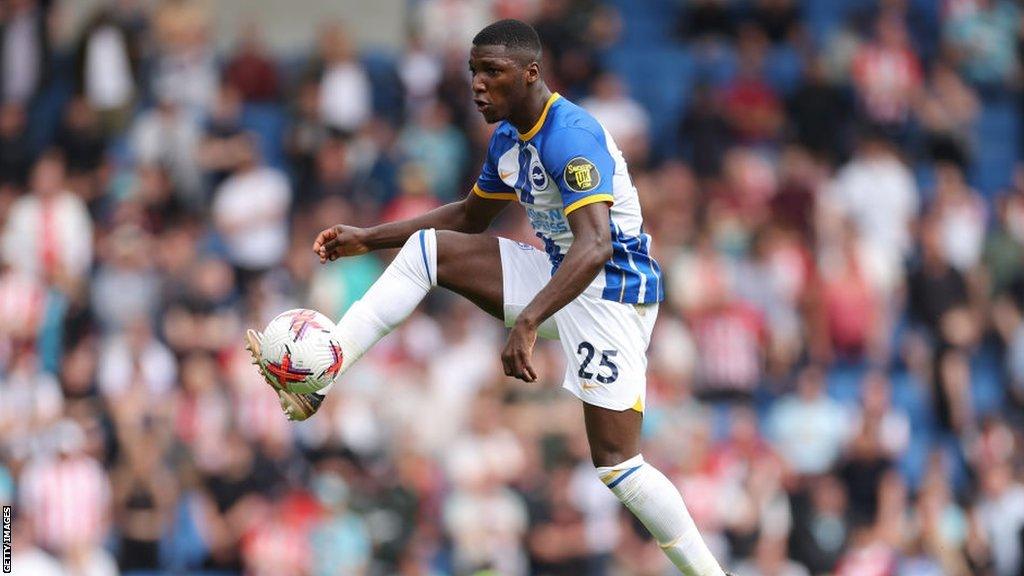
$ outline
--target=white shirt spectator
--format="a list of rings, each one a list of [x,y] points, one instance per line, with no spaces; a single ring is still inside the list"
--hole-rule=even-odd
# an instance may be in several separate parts
[[[2,37],[3,45],[0,51],[3,55],[2,69],[3,81],[0,85],[4,89],[1,100],[24,103],[32,97],[38,86],[43,73],[42,66],[43,45],[39,34],[40,26],[38,20],[41,16],[38,11],[30,8],[23,8],[8,16],[5,33]]]
[[[97,29],[89,39],[86,46],[85,79],[85,94],[91,104],[99,110],[109,110],[119,108],[128,104],[134,96],[134,85],[126,40],[120,30],[111,24]]]
[[[829,199],[841,214],[852,219],[865,239],[875,248],[900,260],[909,253],[911,246],[910,224],[918,213],[919,201],[918,192],[912,173],[893,153],[879,151],[861,155],[853,160],[840,170],[830,190]]]
[[[288,213],[292,193],[286,177],[278,170],[267,167],[255,167],[241,170],[227,179],[215,192],[212,209],[213,218],[227,245],[230,261],[237,266],[251,270],[263,270],[281,262],[288,248]]]
[[[142,384],[152,398],[166,397],[173,390],[177,377],[177,365],[173,353],[164,345],[154,338],[150,338],[142,345],[140,350],[135,351],[126,336],[118,335],[108,339],[102,347],[99,358],[97,380],[101,392],[108,398],[116,398],[125,393],[135,384]]]
[[[977,508],[982,525],[986,530],[994,558],[997,576],[1016,576],[1024,563],[1020,546],[1020,535],[1024,525],[1024,485],[1013,481],[997,494],[988,494],[982,499]]]
[[[323,120],[330,127],[353,133],[363,126],[370,117],[372,111],[371,88],[367,74],[360,64],[354,61],[343,61],[330,64],[326,69],[321,82],[320,97],[320,109]]]
[[[16,200],[10,210],[2,241],[4,261],[13,268],[38,276],[46,271],[48,266],[58,266],[63,273],[75,278],[80,278],[91,268],[93,257],[93,231],[91,219],[84,202],[75,194],[65,191],[45,201],[35,194],[26,195]]]
[[[398,67],[398,71],[404,87],[409,108],[414,114],[436,99],[436,91],[442,76],[442,66],[438,58],[424,50],[414,47],[405,53]]]

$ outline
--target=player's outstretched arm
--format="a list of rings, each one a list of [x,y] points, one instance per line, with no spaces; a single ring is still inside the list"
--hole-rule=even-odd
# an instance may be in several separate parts
[[[510,201],[485,198],[471,192],[467,197],[462,200],[444,205],[418,217],[367,228],[362,228],[341,224],[333,226],[320,232],[313,244],[313,250],[319,257],[322,263],[335,260],[340,257],[358,255],[374,250],[400,247],[416,231],[423,229],[451,230],[468,233],[482,233]]]
[[[580,295],[590,284],[612,256],[609,205],[603,202],[596,202],[581,207],[568,214],[567,218],[574,237],[573,242],[556,272],[548,283],[519,315],[502,353],[502,358],[505,374],[530,382],[536,381],[536,373],[530,361],[538,327],[553,314]]]

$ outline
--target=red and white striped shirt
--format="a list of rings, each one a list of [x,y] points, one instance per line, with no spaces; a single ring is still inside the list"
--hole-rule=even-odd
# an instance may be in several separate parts
[[[109,478],[99,462],[87,455],[75,455],[68,457],[48,457],[36,459],[30,462],[20,476],[19,484],[21,512],[30,518],[39,543],[51,550],[59,552],[81,545],[95,546],[100,544],[108,532],[111,504],[111,490]]]

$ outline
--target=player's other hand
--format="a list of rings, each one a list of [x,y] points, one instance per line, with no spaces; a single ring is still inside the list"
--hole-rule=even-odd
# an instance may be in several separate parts
[[[365,229],[344,225],[335,225],[319,233],[313,244],[313,251],[318,255],[321,263],[335,260],[341,257],[358,255],[366,253],[370,250],[364,240]]]
[[[537,328],[520,318],[513,326],[501,356],[505,375],[514,377],[527,382],[534,382],[538,379],[536,372],[532,365],[532,353],[537,337]]]

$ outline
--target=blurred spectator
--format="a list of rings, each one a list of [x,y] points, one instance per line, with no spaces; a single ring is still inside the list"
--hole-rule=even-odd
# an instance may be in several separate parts
[[[898,282],[896,278],[905,258],[910,252],[912,245],[910,226],[918,211],[919,201],[917,189],[912,175],[902,161],[891,143],[881,135],[869,132],[862,136],[853,159],[838,171],[826,197],[827,209],[851,219],[870,250],[876,251],[884,262],[884,285],[894,287]]]
[[[241,116],[243,105],[240,92],[232,85],[225,83],[220,86],[203,128],[204,133],[197,155],[199,162],[206,174],[206,185],[213,190],[218,186],[236,169],[251,143],[246,140],[254,135],[243,133]]]
[[[166,167],[183,200],[191,207],[197,208],[205,202],[200,166],[196,151],[199,147],[201,135],[200,127],[193,117],[168,98],[159,99],[156,106],[138,116],[134,122],[129,135],[130,144],[135,160],[142,164],[160,165]]]
[[[313,489],[318,501],[327,509],[327,515],[314,527],[310,536],[313,561],[312,574],[317,576],[341,573],[348,574],[365,573],[369,568],[371,556],[371,544],[365,522],[349,510],[350,489],[339,472],[325,470],[314,476]]]
[[[171,516],[177,496],[177,486],[176,477],[164,461],[167,437],[164,430],[152,420],[146,418],[141,429],[130,431],[138,433],[122,434],[120,439],[123,443],[124,457],[112,474],[114,519],[121,535],[119,565],[122,571],[160,569],[160,541],[172,520]]]
[[[960,167],[954,164],[945,163],[936,165],[936,184],[934,204],[929,209],[930,215],[936,219],[943,246],[943,251],[950,264],[964,274],[971,274],[980,262],[988,216],[985,201],[978,192],[970,188]]]
[[[19,104],[12,102],[0,105],[0,185],[7,184],[24,185],[31,162],[31,155],[26,128],[26,118],[25,109]]]
[[[996,202],[996,221],[987,232],[983,257],[985,269],[988,270],[991,294],[1003,294],[1024,270],[1024,206],[1024,194],[1016,190],[1011,190],[1002,195]]]
[[[802,370],[798,376],[796,393],[784,396],[772,408],[767,420],[768,436],[777,451],[795,473],[803,475],[816,475],[829,471],[838,460],[851,432],[851,422],[848,414],[844,408],[825,394],[823,376],[820,368],[811,366]]]
[[[882,14],[876,24],[874,42],[863,46],[855,56],[852,73],[855,86],[859,94],[863,111],[869,121],[892,130],[895,135],[901,133],[909,119],[910,110],[922,82],[922,73],[920,64],[910,45],[905,23],[896,17]]]
[[[91,197],[96,184],[91,180],[103,161],[106,148],[106,138],[97,112],[85,98],[76,98],[69,103],[66,109],[62,124],[57,135],[56,142],[64,154],[68,172],[71,177],[82,176],[88,181],[89,187],[88,197]]]
[[[105,133],[109,134],[119,132],[127,125],[134,101],[139,96],[137,87],[140,83],[141,40],[136,34],[140,31],[130,28],[130,22],[124,21],[113,6],[100,6],[92,16],[81,33],[76,50],[76,92],[83,96],[89,105],[101,114]]]
[[[1024,485],[1015,479],[1011,466],[1006,463],[996,463],[982,469],[981,485],[982,493],[977,510],[980,522],[987,534],[990,543],[997,576],[1012,576],[1020,573],[1024,559],[1021,552],[1021,533],[1024,528]]]
[[[943,33],[950,53],[963,75],[971,82],[987,90],[998,89],[1010,80],[1017,67],[1016,37],[1019,21],[1019,11],[1014,3],[1003,0],[974,0],[971,6],[959,13],[954,13],[947,19]]]
[[[398,70],[405,92],[407,110],[414,117],[425,108],[436,101],[438,86],[441,80],[442,68],[441,58],[429,51],[422,36],[414,32],[408,41],[405,51],[402,55],[398,64]]]
[[[284,150],[294,176],[297,200],[296,204],[305,204],[302,199],[313,194],[318,172],[318,153],[328,144],[329,131],[322,121],[319,106],[319,85],[312,81],[305,81],[297,89],[297,93],[293,101],[292,124],[285,139]]]
[[[0,101],[27,106],[45,82],[50,58],[49,25],[49,15],[44,5],[37,0],[11,0],[6,6],[0,22]]]
[[[726,120],[723,104],[713,93],[709,86],[700,85],[695,88],[693,99],[680,124],[680,137],[687,152],[687,157],[697,176],[706,177],[718,176],[721,170],[721,160],[734,141],[733,130]]]
[[[329,23],[320,31],[317,67],[317,75],[320,83],[319,106],[323,122],[329,127],[347,136],[353,135],[367,122],[372,111],[372,95],[370,82],[366,71],[356,58],[355,49],[348,33],[339,23]]]
[[[962,169],[966,169],[972,157],[975,146],[972,131],[976,119],[980,111],[980,106],[977,95],[962,81],[953,68],[943,62],[939,62],[933,67],[928,84],[921,93],[915,111],[924,128],[928,155],[934,160],[954,163]]]
[[[809,59],[803,71],[803,80],[787,102],[787,106],[796,137],[801,144],[822,160],[835,164],[844,156],[849,145],[852,114],[852,107],[848,97],[842,89],[831,82],[828,76],[827,63],[820,57]]]
[[[72,287],[83,281],[92,264],[93,250],[92,241],[93,225],[85,206],[81,199],[65,189],[65,162],[60,152],[50,151],[43,155],[33,167],[30,184],[32,193],[18,199],[11,208],[3,234],[3,253],[5,262],[12,268],[40,276],[61,286]]]
[[[874,436],[883,453],[894,461],[899,459],[909,447],[911,432],[910,420],[907,414],[901,409],[892,405],[892,386],[884,372],[873,370],[867,373],[861,382],[861,409],[856,415],[851,429],[860,430]]]
[[[774,141],[780,134],[784,120],[782,105],[776,92],[764,79],[764,60],[767,49],[767,39],[759,30],[752,28],[744,28],[739,35],[737,44],[739,64],[739,69],[736,75],[723,89],[722,96],[725,116],[737,138],[742,142],[750,144],[760,144]]]
[[[706,307],[696,311],[692,319],[695,340],[699,358],[698,379],[700,392],[709,396],[732,395],[749,398],[761,380],[765,353],[765,328],[763,320],[757,311],[745,303],[720,291],[711,296]]]
[[[812,480],[807,490],[798,493],[794,499],[794,525],[790,537],[790,550],[793,558],[803,564],[814,574],[826,572],[834,568],[846,546],[851,530],[849,519],[849,505],[845,487],[835,476],[825,475]]]
[[[611,73],[606,72],[597,76],[592,87],[592,95],[579,103],[585,108],[604,126],[630,166],[645,166],[648,157],[650,119],[645,109],[625,92],[625,88],[621,80]]]
[[[462,179],[468,159],[467,144],[464,137],[451,123],[451,116],[445,105],[433,104],[420,111],[413,122],[403,130],[399,136],[398,147],[408,161],[417,163],[423,171],[427,181],[429,194],[445,203],[463,196]]]
[[[908,275],[908,312],[911,321],[925,329],[927,335],[941,344],[967,344],[973,339],[974,327],[969,307],[970,295],[967,279],[963,273],[950,266],[937,222],[930,220],[924,223],[921,232],[921,261]]]
[[[155,339],[148,321],[144,317],[128,318],[121,331],[114,332],[102,345],[99,358],[99,369],[97,377],[100,392],[111,401],[128,393],[130,389],[141,388],[148,398],[168,398],[177,379],[177,365],[174,357],[164,344]]]
[[[116,574],[116,566],[112,558],[101,546],[110,522],[111,490],[108,476],[99,462],[83,452],[85,437],[80,426],[65,419],[49,430],[57,453],[51,456],[37,456],[27,463],[19,478],[21,510],[32,511],[34,535],[46,549],[58,553],[68,569],[74,573],[99,574]]]
[[[207,108],[214,98],[219,78],[209,37],[209,17],[201,3],[195,0],[167,0],[159,5],[153,19],[157,45],[157,51],[153,73],[153,88],[158,100],[178,106],[190,114],[198,114]]]
[[[237,150],[237,167],[232,175],[226,179],[214,193],[211,210],[214,222],[226,245],[229,261],[235,266],[242,285],[246,285],[254,276],[281,262],[287,249],[288,227],[287,217],[292,195],[289,183],[280,171],[262,164],[254,141],[250,137]]]
[[[823,354],[828,358],[852,360],[877,359],[885,341],[881,340],[888,323],[885,313],[885,302],[871,271],[873,253],[858,236],[851,222],[844,226],[837,246],[826,246],[821,250],[820,275],[817,298],[824,329],[818,331],[812,345],[816,354]]]
[[[262,32],[255,21],[249,21],[242,26],[234,53],[226,64],[224,72],[224,81],[238,92],[243,102],[273,102],[279,97],[280,89],[276,64],[272,61],[262,38]]]

